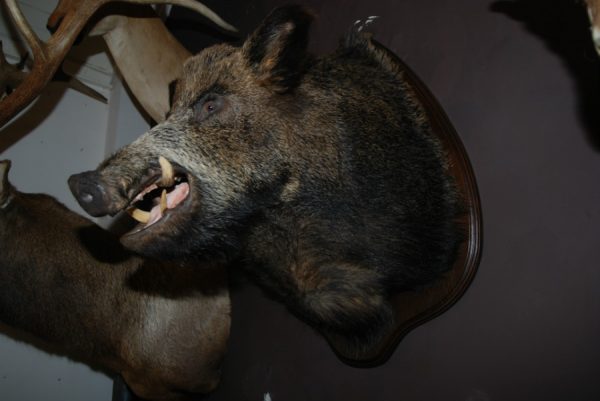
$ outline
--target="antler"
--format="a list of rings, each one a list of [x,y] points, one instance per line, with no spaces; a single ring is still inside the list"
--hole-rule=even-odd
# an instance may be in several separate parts
[[[32,29],[22,13],[15,0],[5,0],[5,4],[14,23],[29,47],[33,56],[33,65],[30,72],[26,74],[21,84],[0,102],[0,127],[30,103],[42,90],[54,75],[77,37],[89,19],[101,6],[119,0],[60,0],[55,10],[50,17],[47,25],[57,29],[47,42],[42,42]],[[205,6],[192,0],[120,0],[123,2],[139,4],[171,4],[183,6],[194,10],[204,15],[218,25],[226,29],[236,31],[234,28]]]
[[[587,5],[589,18],[591,23],[592,37],[597,52],[600,56],[600,0],[587,0]]]
[[[150,13],[142,18],[131,17],[122,15],[108,15],[95,25],[89,35],[101,35],[106,43],[113,61],[127,85],[139,104],[156,123],[163,121],[170,108],[170,100],[169,85],[179,77],[185,60],[192,54],[170,33],[161,19],[154,13]]]

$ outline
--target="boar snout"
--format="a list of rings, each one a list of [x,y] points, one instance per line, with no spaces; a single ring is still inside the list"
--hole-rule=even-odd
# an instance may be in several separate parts
[[[94,171],[90,171],[72,175],[68,180],[68,184],[71,191],[80,205],[86,212],[92,216],[97,217],[103,216],[112,213],[110,199],[106,188],[100,179],[98,172]]]

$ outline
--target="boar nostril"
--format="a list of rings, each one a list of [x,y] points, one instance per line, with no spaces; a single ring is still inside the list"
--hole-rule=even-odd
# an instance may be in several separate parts
[[[91,203],[94,199],[93,195],[92,195],[88,193],[84,193],[82,194],[81,195],[81,201],[85,203]]]

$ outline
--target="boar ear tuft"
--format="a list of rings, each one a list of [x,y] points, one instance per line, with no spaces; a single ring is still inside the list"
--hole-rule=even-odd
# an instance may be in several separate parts
[[[308,37],[308,30],[313,17],[312,13],[302,6],[294,5],[275,9],[246,41],[243,47],[243,52],[250,66],[262,84],[270,86],[277,92],[285,92],[296,86],[305,69],[308,59],[307,49]]]

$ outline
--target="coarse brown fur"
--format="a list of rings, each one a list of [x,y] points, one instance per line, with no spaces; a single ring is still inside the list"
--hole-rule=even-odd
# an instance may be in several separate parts
[[[393,320],[387,300],[390,292],[416,289],[435,280],[451,266],[462,237],[456,219],[462,211],[451,178],[447,176],[445,156],[431,134],[426,117],[404,80],[400,69],[389,52],[373,43],[368,35],[352,30],[334,54],[316,59],[306,52],[311,14],[298,5],[275,9],[239,49],[225,44],[208,48],[186,62],[169,118],[101,164],[97,170],[72,177],[69,184],[85,210],[96,215],[114,213],[127,206],[156,166],[159,155],[168,159],[186,173],[192,193],[185,202],[154,225],[124,237],[122,243],[134,250],[164,258],[193,254],[216,258],[239,258],[259,284],[288,305],[291,310],[329,337],[346,340],[348,350],[358,355],[388,332]]]
[[[101,365],[121,375],[136,394],[150,400],[183,400],[195,393],[206,393],[215,389],[220,377],[220,364],[225,352],[230,326],[230,306],[224,269],[206,265],[204,269],[176,263],[167,264],[140,258],[123,249],[115,237],[86,219],[70,211],[52,197],[42,194],[26,194],[16,191],[7,180],[9,162],[3,161],[0,167],[0,321],[31,334],[79,359]]]

